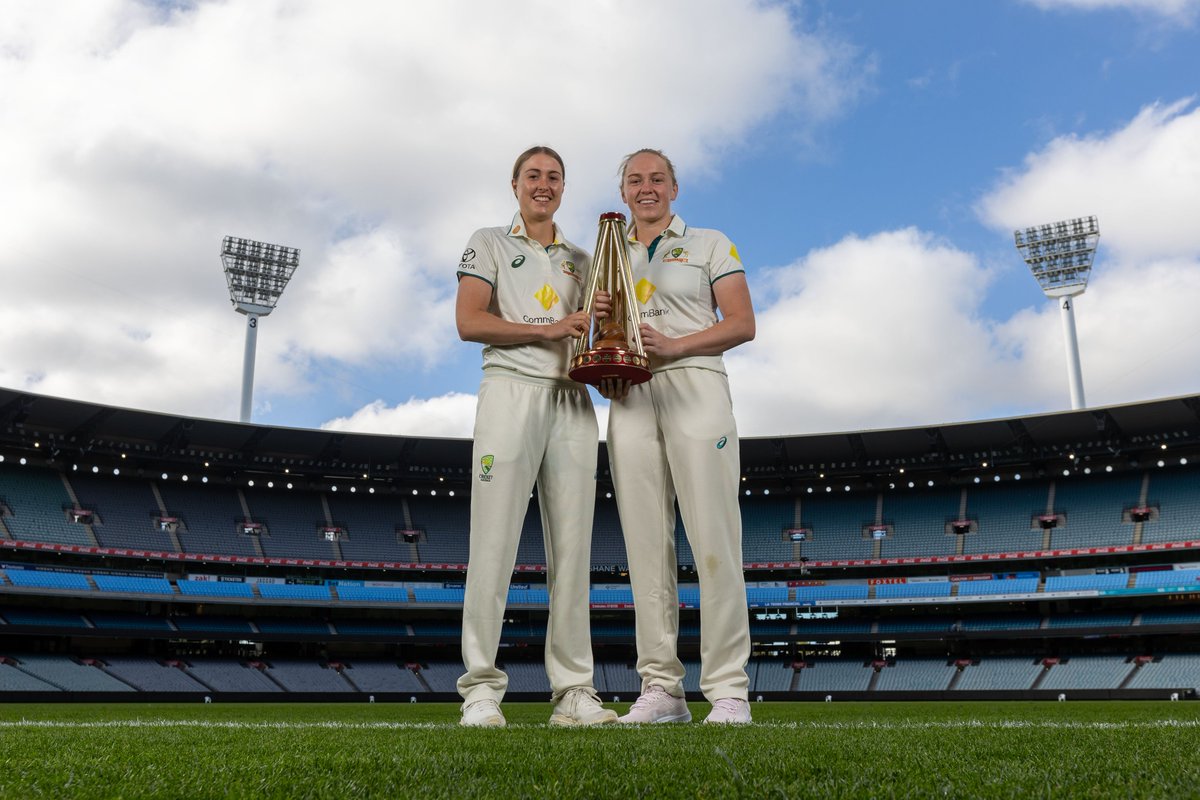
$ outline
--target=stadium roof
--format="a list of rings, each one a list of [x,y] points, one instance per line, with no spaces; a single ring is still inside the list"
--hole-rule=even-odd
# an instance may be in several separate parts
[[[204,465],[220,474],[285,473],[315,479],[410,481],[467,480],[472,473],[470,440],[383,435],[269,426],[133,410],[0,388],[0,455],[32,457],[55,464],[124,465],[144,470],[196,469]],[[1124,405],[1002,419],[896,429],[743,439],[741,445],[743,471],[748,481],[786,484],[834,478],[870,482],[901,473],[936,473],[961,480],[999,470],[1081,468],[1088,463],[1125,469],[1156,458],[1166,445],[1174,458],[1200,456],[1200,396],[1194,395]],[[602,474],[608,458],[601,445]]]

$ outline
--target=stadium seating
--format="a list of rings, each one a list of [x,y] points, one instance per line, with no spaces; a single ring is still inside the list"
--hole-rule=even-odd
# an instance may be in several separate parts
[[[138,690],[148,692],[204,692],[206,688],[179,668],[167,665],[154,658],[131,656],[106,656],[107,671]]]
[[[1187,653],[1171,653],[1141,665],[1136,671],[1126,687],[1130,689],[1189,689],[1195,691],[1200,690],[1200,655]]]
[[[875,672],[860,661],[850,660],[843,661],[825,660],[807,662],[806,668],[800,670],[797,690],[809,692],[831,692],[850,691],[859,692],[866,691]]]
[[[1119,688],[1123,680],[1131,674],[1133,666],[1125,655],[1076,655],[1061,660],[1050,669],[1039,688],[1045,690],[1114,689]]]
[[[1056,480],[1054,511],[1065,515],[1067,525],[1053,529],[1050,543],[1053,548],[1074,548],[1129,544],[1133,542],[1133,526],[1122,521],[1122,510],[1137,505],[1141,489],[1141,474],[1135,473],[1116,476],[1078,476]]]
[[[426,693],[428,690],[414,673],[404,665],[393,662],[380,662],[357,659],[346,665],[342,675],[363,693],[384,692],[398,692],[414,694]]]
[[[90,592],[92,588],[86,575],[75,573],[32,570],[19,570],[9,569],[6,573],[9,580],[14,587],[49,589],[59,591]]]
[[[1018,691],[1031,689],[1045,668],[1040,660],[1027,657],[997,657],[984,657],[977,663],[964,668],[959,679],[953,688],[960,691]]]
[[[982,484],[970,487],[967,492],[966,518],[977,521],[977,532],[963,535],[963,551],[968,554],[989,553],[1042,549],[1043,531],[1032,526],[1034,516],[1046,513],[1050,487],[1048,482],[1023,480],[1019,482]]]
[[[267,676],[264,671],[250,666],[243,662],[212,658],[188,659],[186,669],[189,675],[213,691],[242,693],[253,692],[284,692],[283,688]]]
[[[169,534],[159,529],[155,522],[161,511],[149,480],[81,472],[69,474],[68,480],[83,507],[94,510],[102,522],[92,526],[99,545],[107,547],[170,551],[175,549]]]
[[[157,484],[168,513],[183,521],[176,534],[184,552],[193,553],[240,555],[252,556],[262,555],[257,538],[238,531],[238,523],[247,520],[237,490],[225,486],[205,485],[164,481]]]
[[[22,670],[44,682],[52,685],[64,691],[77,692],[127,692],[136,691],[133,687],[111,676],[99,666],[88,666],[68,656],[57,655],[26,654],[17,656]]]
[[[252,520],[263,524],[268,532],[258,538],[264,555],[278,557],[337,560],[342,554],[335,544],[324,539],[319,529],[328,523],[319,493],[281,489],[265,489],[256,487],[242,490]]]
[[[249,583],[217,581],[201,581],[186,579],[181,579],[176,582],[181,594],[190,596],[207,597],[254,598],[253,588]]]
[[[171,595],[175,593],[170,581],[164,578],[141,577],[118,575],[94,574],[92,577],[98,589],[103,592],[118,592],[125,593]]]
[[[881,557],[898,557],[954,554],[957,542],[955,536],[946,534],[946,520],[958,518],[962,490],[941,490],[933,489],[924,491],[888,492],[883,494],[882,516],[884,521],[893,523],[893,534],[881,542]]]
[[[293,600],[328,601],[332,599],[328,586],[324,585],[290,584],[260,583],[256,585],[261,598],[272,600],[286,599]]]
[[[1156,508],[1158,512],[1157,518],[1144,523],[1141,540],[1148,543],[1186,540],[1200,538],[1200,490],[1194,469],[1182,470],[1156,470],[1149,473],[1147,505]]]
[[[896,661],[880,669],[874,690],[879,692],[896,691],[945,691],[958,670],[952,662],[948,664],[946,659],[908,659]]]
[[[271,678],[282,686],[285,691],[313,693],[345,693],[355,691],[355,687],[336,670],[325,665],[309,661],[290,659],[271,659],[268,670]]]
[[[69,521],[66,511],[76,505],[67,492],[62,474],[46,469],[16,465],[5,462],[0,464],[0,497],[11,511],[11,516],[5,516],[4,523],[13,538],[22,540],[86,546],[98,544],[86,526]]]

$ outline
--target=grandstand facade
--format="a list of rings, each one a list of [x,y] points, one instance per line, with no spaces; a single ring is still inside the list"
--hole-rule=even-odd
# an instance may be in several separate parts
[[[459,664],[459,624],[468,547],[469,498],[474,478],[468,441],[302,430],[179,417],[0,390],[0,699],[422,699],[453,699]],[[927,428],[743,440],[742,445],[744,554],[754,654],[749,668],[752,695],[766,698],[1195,697],[1200,674],[1200,396],[1115,407]],[[621,528],[601,446],[591,592],[597,687],[606,699],[636,696],[632,608]],[[513,698],[545,699],[550,692],[541,663],[548,600],[537,498],[533,498],[520,545],[501,654]],[[699,585],[681,523],[678,532],[681,651],[690,692],[698,692]]]

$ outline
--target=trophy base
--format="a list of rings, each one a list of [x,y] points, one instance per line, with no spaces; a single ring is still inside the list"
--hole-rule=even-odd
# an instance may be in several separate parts
[[[629,381],[633,386],[650,380],[652,376],[649,367],[649,359],[644,355],[628,350],[616,348],[597,348],[573,357],[568,374],[575,381],[595,386],[604,380],[612,379],[624,381]]]

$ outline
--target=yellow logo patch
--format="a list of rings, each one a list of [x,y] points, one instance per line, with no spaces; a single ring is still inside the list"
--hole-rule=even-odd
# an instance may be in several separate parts
[[[546,284],[533,295],[537,299],[544,309],[548,311],[561,299],[550,284]]]
[[[657,287],[647,279],[643,278],[634,286],[637,299],[643,304],[647,303],[654,294]]]
[[[736,246],[731,243],[730,256],[740,263],[740,257],[737,250]]]

